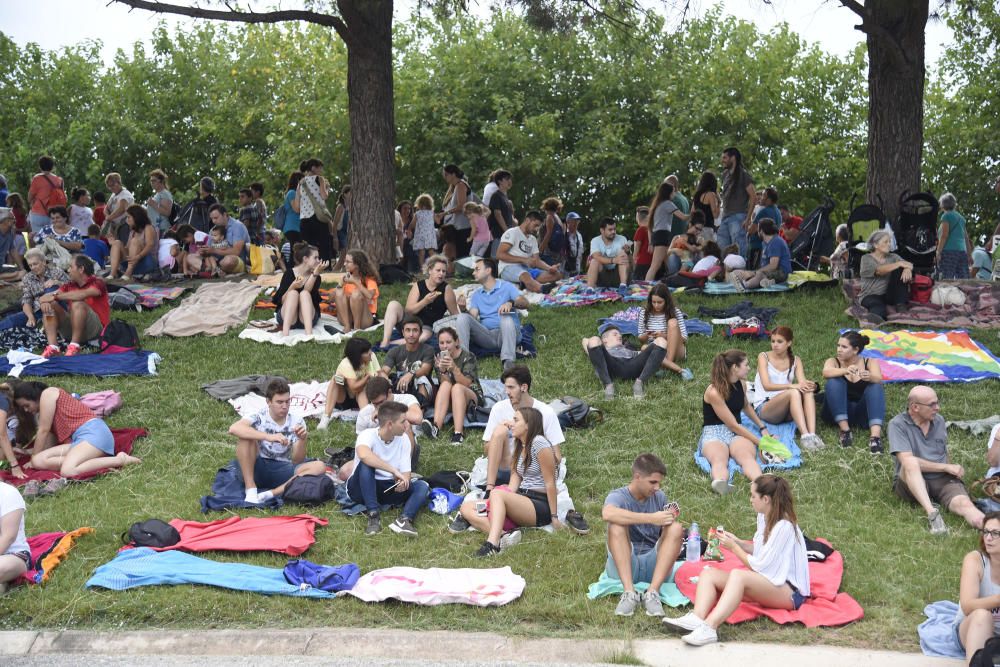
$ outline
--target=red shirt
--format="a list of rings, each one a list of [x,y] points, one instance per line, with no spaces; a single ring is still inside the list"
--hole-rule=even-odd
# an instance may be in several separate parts
[[[799,216],[790,215],[786,218],[784,218],[780,229],[779,230],[779,236],[787,242],[788,240],[785,235],[785,230],[790,229],[800,229],[803,219],[803,218]]]
[[[633,239],[636,248],[635,261],[636,265],[650,265],[652,260],[652,255],[650,251],[649,234],[648,226],[644,226],[640,225],[635,232]]]
[[[97,315],[102,325],[107,325],[110,318],[110,310],[107,287],[104,281],[94,276],[89,276],[86,281],[82,286],[78,285],[72,280],[60,286],[59,293],[65,293],[78,291],[94,287],[101,292],[96,296],[87,297],[84,301]]]
[[[103,204],[95,206],[93,214],[94,225],[95,223],[99,226],[103,224],[106,218],[105,213],[106,205]]]
[[[51,430],[55,435],[57,443],[62,444],[68,443],[76,430],[85,423],[97,417],[91,409],[60,387],[53,417]]]

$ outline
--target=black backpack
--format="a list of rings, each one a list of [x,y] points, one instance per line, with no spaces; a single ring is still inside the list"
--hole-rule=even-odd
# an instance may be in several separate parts
[[[1000,663],[1000,637],[992,637],[986,641],[984,647],[975,652],[969,663],[969,667],[993,667]]]
[[[318,475],[302,475],[294,477],[286,486],[282,499],[287,503],[292,503],[302,505],[320,505],[334,498],[335,490],[334,482],[325,474]]]
[[[114,285],[108,285],[108,291],[109,293],[108,298],[111,309],[116,310],[134,310],[141,312],[142,308],[139,295],[132,290],[124,286]]]
[[[603,412],[590,406],[580,398],[569,396],[562,396],[551,404],[562,428],[588,428],[603,421]]]
[[[181,541],[180,533],[173,527],[160,519],[151,519],[134,523],[127,532],[127,540],[123,538],[124,543],[139,547],[155,547],[159,548],[172,546]]]
[[[119,319],[112,319],[102,330],[98,338],[99,353],[119,353],[138,349],[139,345],[138,333],[136,327],[129,323]]]

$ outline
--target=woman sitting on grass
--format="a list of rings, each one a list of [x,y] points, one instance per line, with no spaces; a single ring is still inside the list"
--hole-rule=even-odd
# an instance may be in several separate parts
[[[702,569],[698,580],[693,611],[679,618],[664,618],[664,625],[689,632],[681,638],[690,645],[699,646],[718,641],[717,630],[744,600],[771,609],[798,610],[810,595],[810,581],[805,541],[797,522],[790,485],[785,479],[768,473],[758,477],[751,485],[750,503],[757,516],[757,528],[752,541],[744,541],[725,531],[720,532],[720,545],[730,551],[748,568],[729,571],[712,568]]]
[[[762,473],[757,461],[757,447],[760,438],[741,425],[740,418],[741,411],[757,424],[763,436],[769,432],[748,401],[745,380],[749,373],[749,366],[746,353],[735,348],[716,355],[713,361],[711,372],[711,383],[705,391],[703,397],[703,429],[698,444],[698,450],[708,461],[711,467],[711,489],[723,496],[734,489],[728,481],[730,458],[739,464],[747,478],[752,481]]]
[[[451,327],[443,327],[438,334],[439,353],[435,356],[435,373],[438,384],[434,407],[434,423],[437,429],[442,429],[447,413],[451,412],[455,430],[451,439],[452,444],[460,444],[464,442],[464,422],[469,405],[481,405],[483,401],[483,394],[478,375],[478,363],[476,357],[469,352],[462,349],[457,332]]]
[[[142,463],[140,459],[123,452],[115,454],[114,438],[107,424],[90,409],[63,389],[49,386],[41,382],[13,382],[9,385],[0,385],[0,390],[11,391],[17,409],[20,433],[28,432],[35,425],[33,454],[29,466],[36,469],[59,472],[64,478],[108,468],[119,468],[126,465]],[[29,437],[19,437],[20,441],[29,442]]]
[[[414,282],[407,296],[405,308],[397,301],[392,301],[387,305],[383,320],[383,335],[379,349],[387,349],[390,345],[390,340],[396,326],[406,314],[418,316],[422,324],[422,330],[419,340],[422,344],[432,337],[434,323],[449,315],[457,316],[459,312],[456,295],[451,286],[446,282],[448,265],[448,259],[442,255],[431,255],[424,264],[426,279]],[[392,341],[402,345],[402,339]]]
[[[158,270],[159,233],[156,227],[152,223],[144,206],[133,204],[126,209],[126,222],[130,230],[127,245],[116,239],[111,242],[110,277],[115,280],[120,274],[123,280],[129,281],[136,275],[144,276],[152,274]]]
[[[288,336],[292,328],[304,329],[306,335],[311,335],[320,317],[320,275],[329,263],[320,261],[318,248],[301,241],[295,245],[293,252],[294,268],[286,268],[280,284],[272,299],[276,309],[276,318],[283,336]]]
[[[541,413],[535,408],[525,407],[516,411],[512,420],[504,424],[512,433],[515,439],[510,482],[507,488],[498,487],[493,489],[488,499],[488,510],[482,514],[477,513],[477,504],[484,501],[470,500],[463,503],[460,509],[461,514],[472,527],[487,534],[487,538],[475,555],[479,557],[489,557],[521,541],[520,529],[504,535],[503,527],[506,518],[518,526],[550,526],[557,530],[561,525],[557,517],[557,500],[556,479],[558,464],[553,448],[543,434],[543,421]]]
[[[335,300],[338,318],[345,333],[360,329],[365,329],[372,325],[376,314],[379,291],[378,283],[380,279],[378,271],[365,252],[357,248],[347,252],[344,257],[344,269],[346,273],[341,286],[335,290]]]
[[[368,403],[365,391],[369,379],[380,373],[380,366],[372,350],[371,342],[359,337],[352,337],[345,344],[344,357],[338,366],[333,377],[328,384],[323,416],[318,425],[318,429],[326,429],[334,411],[353,410],[365,407]]]
[[[771,332],[771,353],[761,352],[758,357],[758,373],[753,386],[754,409],[762,419],[773,424],[783,423],[789,420],[794,421],[800,432],[802,446],[812,451],[826,446],[816,433],[816,406],[815,399],[816,383],[806,379],[802,360],[792,353],[793,332],[789,327],[779,326]]]
[[[657,338],[663,338],[667,344],[667,352],[662,363],[663,368],[678,374],[685,380],[693,380],[693,374],[689,369],[680,367],[677,361],[686,359],[686,343],[688,336],[683,313],[675,307],[668,285],[658,282],[650,289],[645,307],[638,324],[638,337],[644,346],[650,344]]]
[[[1000,571],[1000,512],[991,512],[985,516],[977,550],[966,554],[962,563],[960,582],[959,610],[955,620],[956,633],[966,653],[966,660],[970,661],[975,652],[983,647],[987,640],[1000,634],[1000,584],[996,583],[992,570]]]
[[[25,573],[30,563],[30,548],[26,538],[24,517],[25,513],[25,503],[15,486],[0,482],[0,596],[7,592],[9,583]]]
[[[825,361],[822,374],[825,379],[825,399],[821,415],[825,422],[839,426],[839,443],[845,448],[854,444],[850,427],[866,426],[870,429],[869,447],[871,454],[884,452],[881,437],[886,407],[882,376],[878,360],[861,357],[861,353],[870,342],[869,338],[855,331],[849,331],[838,339],[836,356]]]

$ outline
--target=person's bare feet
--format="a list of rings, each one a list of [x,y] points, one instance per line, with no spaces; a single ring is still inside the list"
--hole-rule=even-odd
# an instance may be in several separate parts
[[[139,464],[143,462],[139,457],[132,456],[124,452],[119,452],[116,457],[122,461],[122,466],[134,464]]]

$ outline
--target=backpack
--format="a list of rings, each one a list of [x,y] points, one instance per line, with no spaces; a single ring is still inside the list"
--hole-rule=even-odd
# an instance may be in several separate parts
[[[142,308],[139,295],[135,292],[123,286],[116,286],[112,285],[108,287],[108,299],[111,309],[116,310],[135,310],[141,312]]]
[[[283,230],[285,223],[287,212],[287,204],[283,204],[276,208],[273,214],[273,228],[279,230]]]
[[[985,644],[982,648],[975,652],[969,663],[969,667],[993,667],[1000,662],[1000,637],[994,636],[987,640]]]
[[[294,477],[287,485],[282,497],[284,502],[305,505],[320,505],[334,498],[335,488],[333,480],[325,474],[318,475],[302,475]]]
[[[587,428],[603,421],[603,412],[598,409],[592,407],[581,399],[570,396],[565,396],[551,402],[550,406],[556,414],[561,427],[565,429],[570,427]]]
[[[139,345],[138,333],[136,327],[129,323],[119,319],[112,319],[102,330],[98,338],[98,346],[100,354],[112,354],[130,351],[138,349]]]
[[[352,589],[360,577],[360,570],[356,564],[350,563],[338,567],[320,565],[304,559],[289,560],[283,571],[286,582],[304,589],[309,587],[332,592]]]
[[[50,186],[49,198],[46,200],[45,205],[46,210],[55,206],[68,206],[68,200],[64,188],[64,182],[61,178],[54,182],[48,175],[42,175]]]
[[[87,406],[99,417],[106,417],[122,407],[123,401],[120,393],[113,390],[105,390],[86,394],[80,397],[80,402]]]
[[[171,205],[171,209],[167,215],[167,220],[172,224],[176,222],[178,215],[180,211],[180,207],[176,200],[172,200]]]
[[[431,475],[423,480],[432,488],[443,488],[453,493],[462,493],[467,489],[467,485],[469,481],[469,473],[462,471],[441,470]]]
[[[928,276],[921,274],[913,274],[910,289],[910,301],[917,303],[929,303],[933,292],[934,280]]]
[[[155,547],[160,548],[173,546],[181,540],[179,532],[171,525],[158,519],[150,519],[145,521],[133,523],[127,532],[128,540],[123,539],[124,543],[139,547]]]

